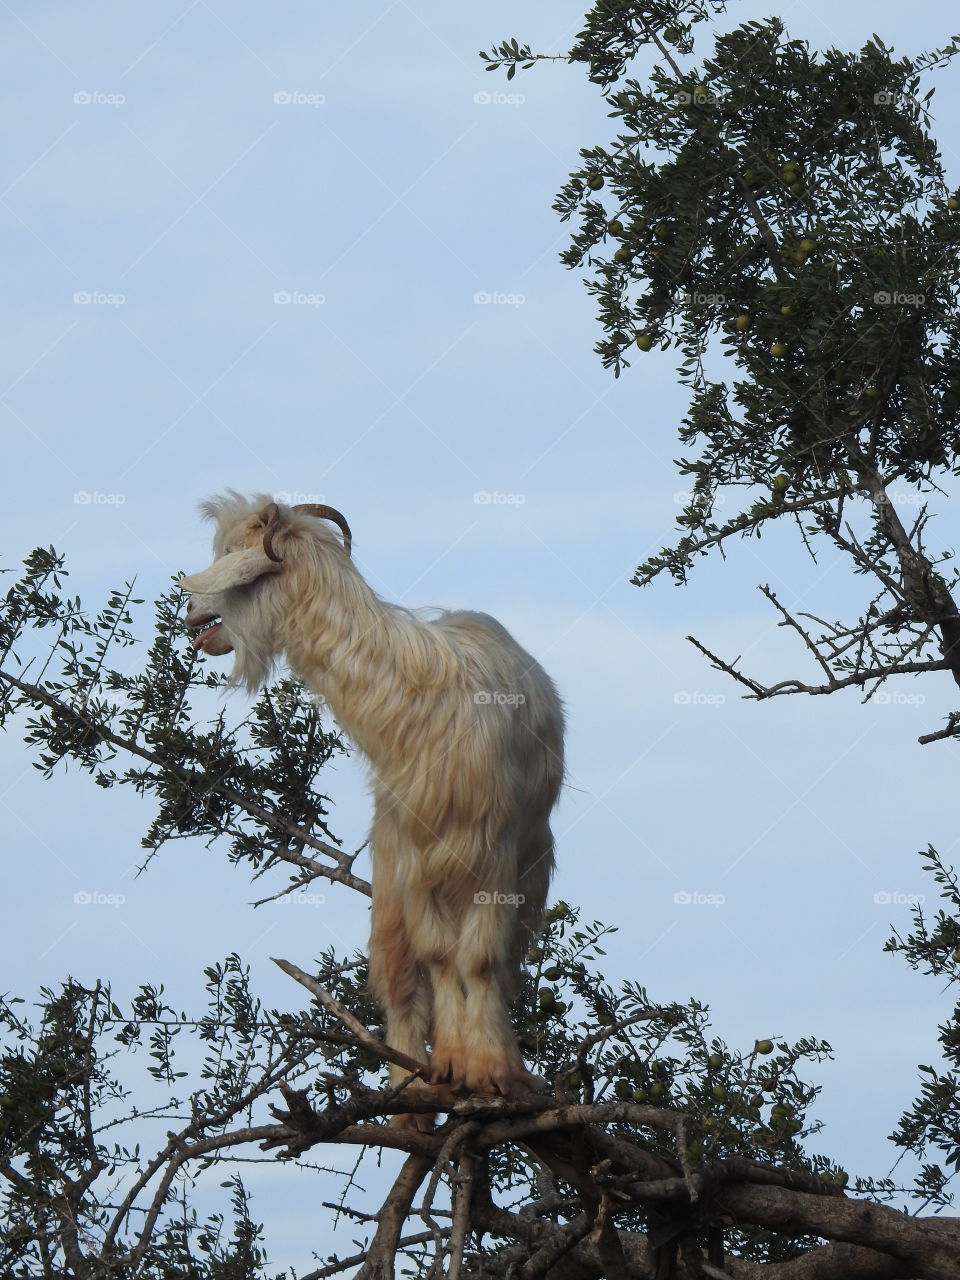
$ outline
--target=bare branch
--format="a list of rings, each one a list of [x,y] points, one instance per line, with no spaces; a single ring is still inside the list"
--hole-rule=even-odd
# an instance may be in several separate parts
[[[363,1264],[357,1274],[357,1280],[393,1280],[395,1259],[403,1226],[409,1214],[415,1194],[433,1164],[432,1159],[412,1154],[406,1161],[378,1215],[378,1227]]]

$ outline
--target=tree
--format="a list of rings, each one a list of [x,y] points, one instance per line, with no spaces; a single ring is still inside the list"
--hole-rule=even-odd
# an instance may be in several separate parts
[[[721,0],[599,0],[563,61],[584,64],[589,79],[599,86],[619,130],[609,143],[587,148],[554,205],[562,217],[579,221],[563,260],[570,268],[584,266],[603,332],[596,351],[617,376],[652,348],[675,349],[691,402],[680,429],[681,471],[693,481],[676,542],[638,567],[634,581],[645,586],[664,572],[684,583],[696,559],[724,551],[736,537],[759,537],[772,521],[790,520],[814,558],[831,545],[868,587],[850,589],[857,613],[839,620],[789,612],[768,585],[761,592],[802,643],[815,674],[765,685],[690,637],[711,662],[760,699],[792,693],[827,694],[855,686],[871,697],[891,677],[946,671],[960,685],[960,621],[954,596],[958,576],[949,550],[931,551],[929,498],[944,475],[957,474],[960,442],[960,329],[958,323],[960,196],[951,191],[933,138],[923,75],[956,57],[960,36],[932,54],[899,59],[875,36],[857,54],[830,49],[821,55],[786,34],[781,21],[749,22],[716,38],[710,55],[694,60],[699,25],[726,8]],[[481,54],[490,70],[529,68],[545,57],[512,38]],[[959,712],[920,742],[960,735]],[[638,78],[637,61],[654,54],[646,85]],[[718,357],[734,362],[729,378]]]
[[[385,1277],[398,1272],[471,1276],[752,1276],[769,1266],[776,1277],[960,1276],[960,1221],[907,1215],[888,1202],[948,1205],[949,1167],[960,1162],[956,1076],[932,1074],[894,1141],[927,1160],[913,1189],[859,1180],[855,1199],[838,1164],[805,1153],[802,1141],[820,1127],[809,1113],[818,1090],[802,1081],[803,1064],[830,1056],[830,1046],[813,1039],[731,1046],[713,1032],[699,1002],[659,1004],[629,981],[615,991],[598,971],[605,928],[557,902],[530,954],[513,1014],[524,1052],[546,1089],[523,1100],[441,1097],[445,1119],[433,1133],[387,1125],[390,1114],[437,1105],[388,1086],[386,1063],[422,1069],[385,1045],[366,985],[364,956],[325,955],[314,974],[283,958],[277,962],[312,997],[306,1008],[264,1010],[235,954],[206,968],[208,1008],[192,1016],[169,1005],[159,984],[147,982],[124,1008],[104,981],[41,991],[38,1018],[26,1017],[21,997],[0,1001],[0,1195],[4,1201],[0,1269],[12,1278],[142,1276],[209,1280],[270,1275],[262,1234],[234,1162],[258,1149],[294,1163],[319,1147],[399,1152],[406,1158],[383,1205],[363,1205],[351,1176],[330,1208],[360,1239],[307,1274]],[[340,745],[303,689],[284,680],[260,696],[242,723],[229,725],[224,711],[200,725],[196,701],[221,684],[184,644],[175,591],[157,603],[156,633],[140,669],[127,675],[112,664],[115,650],[134,643],[132,590],[116,591],[94,616],[63,592],[63,559],[51,551],[36,551],[8,593],[0,620],[0,723],[19,727],[45,775],[72,761],[106,789],[130,785],[157,805],[144,840],[150,860],[171,839],[198,835],[259,876],[287,868],[289,893],[324,877],[340,892],[370,892],[329,829],[317,778]],[[960,970],[960,896],[955,882],[933,858],[950,906],[933,926],[892,944],[952,980]],[[230,1203],[200,1219],[192,1194],[203,1177],[219,1179]],[[948,1049],[958,1063],[960,1040],[953,1026]],[[129,1082],[146,1049],[147,1071]]]

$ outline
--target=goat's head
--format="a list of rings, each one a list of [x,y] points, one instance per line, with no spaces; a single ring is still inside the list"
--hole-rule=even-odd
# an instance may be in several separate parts
[[[305,535],[314,546],[320,540],[333,544],[333,534],[315,523],[316,518],[333,521],[342,530],[344,551],[351,553],[351,532],[342,514],[324,505],[284,506],[261,494],[250,501],[232,492],[201,505],[205,515],[216,522],[213,563],[201,572],[182,578],[178,586],[191,595],[185,618],[187,627],[200,629],[193,640],[194,648],[213,656],[236,652],[233,679],[255,689],[267,679],[272,663],[283,647],[286,609],[281,583],[286,555],[296,556],[299,535]]]

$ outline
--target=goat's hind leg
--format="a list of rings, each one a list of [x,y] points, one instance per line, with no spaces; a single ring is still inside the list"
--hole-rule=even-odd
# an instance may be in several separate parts
[[[509,1020],[507,1002],[512,976],[511,942],[516,926],[516,906],[496,900],[500,895],[484,892],[458,904],[459,910],[450,913],[458,921],[451,933],[448,949],[441,963],[430,963],[434,992],[434,1079],[449,1078],[454,1087],[478,1094],[512,1096],[530,1089],[532,1080],[524,1067]]]

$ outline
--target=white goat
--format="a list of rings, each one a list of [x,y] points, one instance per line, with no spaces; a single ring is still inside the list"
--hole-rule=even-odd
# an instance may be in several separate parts
[[[563,711],[552,680],[495,619],[473,612],[446,612],[429,622],[378,598],[350,560],[351,534],[343,515],[326,506],[283,506],[262,495],[249,501],[232,492],[201,507],[216,523],[213,565],[179,583],[191,596],[185,622],[202,629],[193,644],[211,656],[236,652],[233,679],[253,690],[264,684],[275,659],[284,653],[292,669],[327,702],[337,720],[372,764],[375,812],[372,830],[373,894],[370,958],[371,988],[386,1008],[388,1044],[431,1067],[431,1079],[471,1092],[512,1094],[530,1084],[507,1016],[522,957],[543,909],[553,863],[553,839],[548,821],[563,779]],[[325,521],[339,525],[341,541]]]

